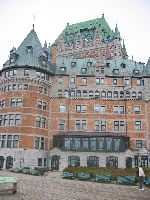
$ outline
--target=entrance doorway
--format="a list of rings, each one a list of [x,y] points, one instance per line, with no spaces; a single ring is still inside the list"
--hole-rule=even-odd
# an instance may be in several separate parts
[[[7,157],[6,158],[6,169],[12,168],[13,166],[13,157],[9,156]]]
[[[0,156],[0,170],[3,169],[4,161],[4,157],[2,156]]]
[[[131,157],[127,157],[126,160],[126,168],[132,168],[132,158]]]
[[[148,156],[141,156],[141,164],[143,167],[147,167],[148,169]]]
[[[52,155],[51,164],[51,169],[54,170],[59,170],[59,162],[60,156],[54,155],[53,157]]]
[[[106,160],[106,167],[114,168],[118,168],[118,158],[117,157],[109,156],[111,157],[107,157]]]

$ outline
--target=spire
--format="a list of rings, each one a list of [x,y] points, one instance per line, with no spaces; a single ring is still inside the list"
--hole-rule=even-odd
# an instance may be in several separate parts
[[[120,32],[119,32],[117,24],[116,24],[114,36],[116,38],[120,38]]]
[[[123,45],[122,49],[123,53],[123,57],[124,59],[128,58],[128,57],[125,45],[124,40],[123,38]]]
[[[44,48],[48,49],[47,48],[47,43],[45,39]]]

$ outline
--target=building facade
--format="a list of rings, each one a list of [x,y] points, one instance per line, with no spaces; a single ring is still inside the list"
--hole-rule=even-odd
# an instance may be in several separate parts
[[[97,19],[66,26],[64,30],[56,40],[52,46],[47,46],[46,41],[43,47],[42,46],[33,27],[33,28],[17,49],[13,48],[10,52],[10,56],[9,60],[5,62],[0,72],[0,164],[1,168],[32,166],[47,166],[52,169],[61,170],[68,166],[92,166],[103,167],[107,166],[118,167],[133,167],[141,163],[147,167],[150,166],[150,110],[149,106],[150,94],[149,88],[150,84],[150,60],[146,64],[127,59],[129,58],[123,40],[123,44],[117,25],[114,32],[111,30],[103,14],[102,17]]]

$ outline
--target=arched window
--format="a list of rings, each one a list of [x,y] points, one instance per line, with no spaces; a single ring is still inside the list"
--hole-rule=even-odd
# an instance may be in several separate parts
[[[112,93],[113,92],[109,91],[107,93],[107,98],[112,98]]]
[[[62,90],[60,88],[58,91],[58,97],[62,97]]]
[[[99,157],[95,156],[89,156],[91,157],[87,157],[87,167],[99,167]]]
[[[89,97],[93,97],[93,91],[91,89],[89,92]]]
[[[95,97],[98,98],[100,97],[100,93],[97,89],[95,92]]]
[[[77,90],[76,95],[76,97],[81,97],[81,90]]]
[[[134,90],[132,93],[132,98],[136,98],[136,92]]]
[[[70,92],[70,97],[75,97],[75,92],[76,91],[72,90]]]
[[[124,98],[124,92],[122,91],[120,91],[120,98]]]
[[[118,98],[118,91],[114,91],[113,96],[114,98]]]
[[[114,168],[118,168],[118,157],[108,156],[110,157],[106,157],[106,167]]]
[[[101,98],[106,98],[106,93],[107,92],[103,91],[101,93]]]
[[[80,157],[78,156],[68,156],[68,167],[79,167],[80,165]]]
[[[130,92],[128,91],[126,91],[126,98],[130,98]]]
[[[140,90],[138,93],[138,99],[141,99],[142,97],[142,92]]]

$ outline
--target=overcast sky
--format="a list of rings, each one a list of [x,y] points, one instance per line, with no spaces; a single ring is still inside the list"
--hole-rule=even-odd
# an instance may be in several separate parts
[[[17,48],[27,35],[31,31],[33,22],[35,25],[35,30],[38,36],[40,41],[43,45],[45,40],[52,44],[65,27],[67,23],[72,24],[97,18],[102,16],[103,12],[108,23],[110,28],[114,30],[117,22],[122,39],[124,38],[125,43],[128,54],[130,59],[132,58],[132,54],[134,60],[147,63],[147,61],[150,56],[150,0],[81,0],[0,0],[0,70],[2,67],[4,62],[8,59],[9,53],[13,46]]]

